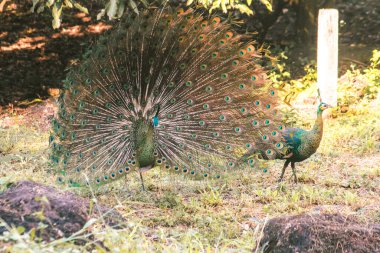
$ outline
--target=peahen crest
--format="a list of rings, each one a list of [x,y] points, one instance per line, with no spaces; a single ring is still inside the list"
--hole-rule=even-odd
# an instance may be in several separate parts
[[[284,144],[281,140],[281,133],[284,129],[276,110],[277,100],[276,90],[267,79],[265,70],[260,64],[262,52],[251,43],[243,43],[240,35],[235,34],[227,23],[215,16],[207,20],[189,10],[170,10],[166,8],[129,17],[106,37],[101,38],[97,45],[87,54],[81,64],[70,72],[64,82],[64,89],[59,99],[59,111],[53,122],[54,132],[50,138],[52,163],[57,170],[58,180],[75,186],[86,184],[85,173],[91,183],[100,184],[109,182],[137,169],[149,169],[157,165],[163,169],[185,174],[210,178],[217,178],[236,167],[237,158],[258,146],[267,157],[275,157],[282,153]],[[251,158],[243,167],[254,167],[258,164]]]

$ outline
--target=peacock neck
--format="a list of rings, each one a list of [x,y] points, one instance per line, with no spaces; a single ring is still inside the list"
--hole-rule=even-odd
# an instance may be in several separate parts
[[[154,129],[153,125],[149,122],[143,120],[139,120],[136,124],[135,131],[135,142],[136,140],[135,146],[137,147],[136,152],[136,161],[137,161],[140,168],[141,168],[154,165],[155,158],[154,157]]]
[[[317,117],[313,128],[312,131],[317,134],[318,137],[321,138],[323,133],[323,120],[322,115],[323,111],[319,109],[318,109],[317,113]]]

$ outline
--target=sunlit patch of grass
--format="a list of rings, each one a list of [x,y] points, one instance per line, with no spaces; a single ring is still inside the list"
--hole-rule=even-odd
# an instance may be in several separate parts
[[[28,128],[24,126],[18,127],[12,127],[8,129],[4,129],[0,128],[0,154],[27,154],[34,155],[38,153],[43,152],[46,148],[48,144],[48,133],[42,133],[34,129]]]
[[[380,112],[379,108],[373,108],[371,112],[360,114],[346,116],[342,115],[338,118],[333,120],[325,120],[325,129],[320,151],[324,153],[330,152],[334,153],[349,152],[357,154],[361,154],[379,152],[380,150]]]
[[[4,129],[0,128],[0,153],[5,154],[15,154],[19,153],[30,154],[32,155],[45,150],[48,144],[48,133],[42,133],[36,130],[22,126],[20,127],[12,127],[8,129]]]
[[[220,188],[214,188],[210,187],[209,190],[205,191],[201,194],[201,197],[202,203],[206,205],[207,206],[212,206],[214,207],[222,204],[223,200],[223,198],[221,194],[224,188],[224,186]]]

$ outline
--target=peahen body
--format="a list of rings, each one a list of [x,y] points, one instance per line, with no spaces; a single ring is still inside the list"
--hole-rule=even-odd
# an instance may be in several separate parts
[[[288,153],[282,158],[286,160],[284,165],[282,171],[279,181],[282,180],[286,169],[290,162],[295,182],[297,182],[297,178],[296,174],[295,165],[296,162],[301,162],[308,158],[316,152],[319,146],[322,139],[323,133],[323,121],[322,114],[325,109],[332,107],[327,104],[322,102],[318,107],[317,113],[317,117],[314,125],[312,129],[308,131],[298,128],[288,128],[284,131],[283,135],[286,145],[289,149]]]
[[[59,111],[53,122],[54,133],[50,136],[51,148],[51,160],[60,181],[72,185],[103,184],[121,177],[134,170],[141,172],[159,166],[163,169],[194,176],[198,175],[208,178],[220,178],[222,174],[232,170],[238,158],[253,147],[266,145],[261,151],[269,158],[283,155],[285,143],[281,137],[284,129],[276,109],[277,99],[276,90],[266,78],[265,69],[260,65],[263,53],[251,43],[242,43],[240,35],[234,34],[227,23],[216,17],[206,20],[190,11],[164,9],[127,17],[113,32],[98,40],[98,44],[86,54],[82,62],[68,73],[59,101]]]
[[[282,170],[281,175],[278,181],[282,181],[284,175],[287,167],[290,163],[291,166],[295,182],[297,182],[297,179],[295,167],[295,163],[303,161],[308,158],[316,152],[319,146],[322,139],[323,133],[323,120],[322,115],[324,110],[332,106],[322,102],[318,107],[317,112],[317,117],[314,125],[312,129],[308,131],[298,128],[289,128],[285,129],[282,133],[282,137],[285,143],[284,152],[275,157],[268,157],[262,152],[262,148],[252,149],[240,158],[240,162],[243,161],[245,162],[253,153],[259,153],[263,158],[267,160],[275,158],[276,159],[281,159],[286,160]]]

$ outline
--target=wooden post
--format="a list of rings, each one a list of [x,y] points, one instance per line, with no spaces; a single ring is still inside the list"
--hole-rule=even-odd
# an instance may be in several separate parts
[[[318,78],[318,86],[322,102],[328,103],[333,106],[337,106],[337,91],[338,69],[338,10],[334,9],[319,9],[318,26],[318,47],[317,60],[318,64],[317,68]]]

